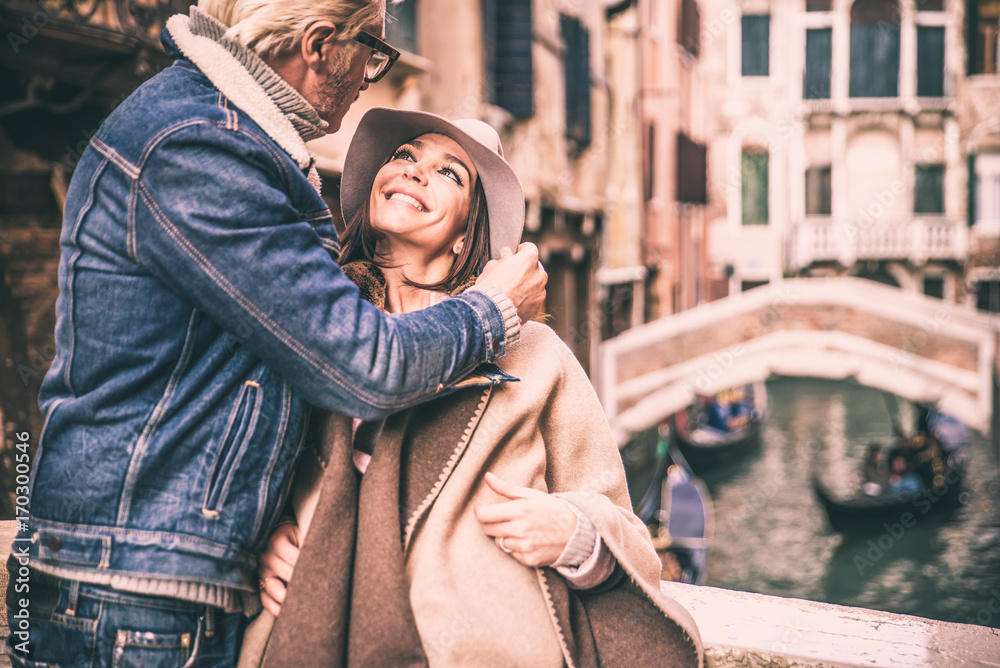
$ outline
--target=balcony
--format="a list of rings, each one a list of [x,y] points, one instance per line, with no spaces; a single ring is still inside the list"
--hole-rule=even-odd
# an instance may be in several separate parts
[[[799,221],[793,228],[790,240],[789,269],[798,270],[817,262],[835,261],[846,267],[863,260],[906,260],[919,267],[929,260],[964,260],[968,249],[968,230],[964,220],[924,216],[903,220],[876,221],[871,223],[849,222],[829,216],[809,216]]]

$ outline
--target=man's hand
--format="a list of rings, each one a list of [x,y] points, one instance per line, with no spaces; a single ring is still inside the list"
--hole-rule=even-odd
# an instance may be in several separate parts
[[[271,536],[265,549],[258,562],[258,572],[261,584],[261,598],[264,608],[277,617],[286,595],[287,584],[290,580],[299,554],[302,535],[298,526],[294,524],[285,524],[278,527]]]
[[[492,286],[504,293],[514,304],[522,323],[532,319],[537,315],[544,300],[547,275],[539,260],[537,247],[532,243],[521,243],[516,254],[506,247],[501,249],[500,260],[489,260],[475,284],[482,286]]]

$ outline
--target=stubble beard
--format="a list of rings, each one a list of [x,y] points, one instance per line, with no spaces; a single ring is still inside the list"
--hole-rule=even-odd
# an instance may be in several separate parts
[[[352,103],[359,96],[360,90],[354,90],[348,75],[353,53],[353,49],[342,48],[330,66],[330,74],[323,83],[317,85],[314,92],[315,108],[320,117],[332,123],[334,116],[345,104],[353,93]]]

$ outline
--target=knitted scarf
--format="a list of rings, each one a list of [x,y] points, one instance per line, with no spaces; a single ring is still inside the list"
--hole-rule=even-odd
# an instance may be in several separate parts
[[[198,67],[227,98],[248,115],[304,170],[308,170],[308,179],[319,192],[321,185],[320,176],[314,165],[316,161],[304,142],[324,136],[327,125],[310,104],[255,53],[237,41],[226,36],[227,26],[192,5],[189,16],[178,14],[167,20],[166,30],[182,53]]]

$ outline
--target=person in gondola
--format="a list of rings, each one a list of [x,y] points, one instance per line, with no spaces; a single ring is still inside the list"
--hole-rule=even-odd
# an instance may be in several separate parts
[[[868,447],[863,472],[864,478],[863,489],[866,494],[872,496],[878,495],[887,487],[889,480],[889,470],[885,455],[880,445],[876,442],[871,442]]]
[[[659,592],[661,565],[643,523],[633,514],[618,448],[588,378],[567,346],[547,326],[532,321],[522,326],[520,345],[497,367],[481,367],[457,389],[422,406],[375,423],[353,424],[349,416],[318,415],[315,442],[299,474],[294,492],[297,523],[278,529],[260,559],[262,603],[277,618],[272,632],[250,632],[242,665],[257,665],[264,651],[266,665],[652,665],[701,666],[703,649],[691,615]],[[368,300],[392,314],[422,308],[465,286],[503,246],[517,246],[523,222],[523,193],[494,130],[478,120],[449,121],[429,113],[373,109],[362,118],[346,157],[341,192],[347,229],[341,263]]]
[[[721,432],[728,432],[728,405],[721,400],[721,393],[708,399],[705,405],[705,413],[706,425]]]
[[[922,491],[923,485],[920,477],[909,468],[909,463],[905,457],[900,453],[896,453],[891,456],[889,464],[890,469],[890,473],[888,481],[888,490],[893,494],[904,493],[911,495],[916,495]]]
[[[916,452],[911,463],[912,467],[922,480],[925,487],[934,487],[936,477],[942,474],[944,469],[943,452],[939,441],[933,433],[929,432],[915,436],[914,441]]]

